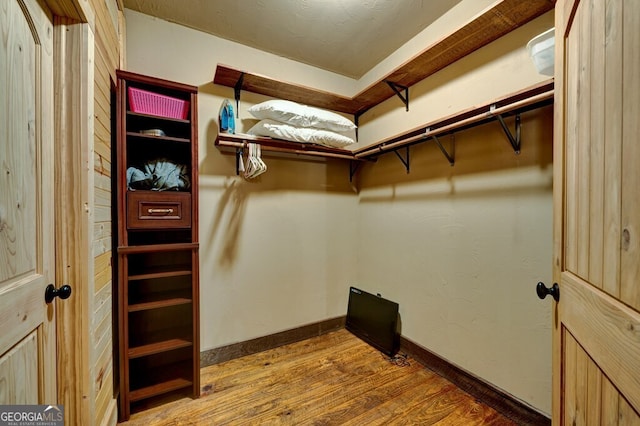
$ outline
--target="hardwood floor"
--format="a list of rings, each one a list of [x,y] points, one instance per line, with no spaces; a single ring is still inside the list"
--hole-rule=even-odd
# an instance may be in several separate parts
[[[402,425],[516,425],[489,407],[481,404],[446,380],[428,370],[412,359],[393,361],[346,330],[342,329],[324,335],[274,349],[203,368],[201,372],[202,396],[198,399],[183,398],[133,414],[127,425]]]

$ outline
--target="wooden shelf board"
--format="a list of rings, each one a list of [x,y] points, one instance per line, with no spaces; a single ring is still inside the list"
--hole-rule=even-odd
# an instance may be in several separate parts
[[[132,132],[128,132],[125,134],[129,137],[139,138],[146,140],[159,140],[172,142],[187,143],[191,143],[190,139],[186,138],[182,138],[167,136],[161,136],[147,135],[140,133]]]
[[[178,251],[191,250],[198,249],[199,245],[198,243],[172,243],[170,244],[152,244],[148,245],[126,246],[118,246],[117,252],[123,254],[131,254],[146,253],[168,251]]]
[[[215,143],[217,147],[236,148],[241,148],[246,147],[248,143],[255,143],[260,144],[263,151],[279,152],[320,157],[356,160],[351,150],[328,147],[320,145],[286,141],[282,140],[265,137],[257,137],[252,135],[220,133],[218,136]]]
[[[408,87],[413,85],[514,30],[518,27],[547,12],[554,8],[554,2],[549,0],[533,0],[529,1],[513,0],[505,0],[495,3],[492,7],[484,11],[462,26],[433,44],[389,74],[360,93],[353,98],[359,106],[357,113],[362,113],[394,95],[386,81]]]
[[[274,79],[258,74],[238,70],[228,66],[219,64],[216,69],[214,83],[234,88],[242,78],[241,89],[272,97],[294,101],[336,111],[357,115],[361,114],[374,106],[395,95],[392,89],[388,86],[387,81],[409,87],[535,18],[553,9],[554,0],[504,0],[498,2],[439,40],[383,78],[351,98],[293,83]]]
[[[193,299],[187,298],[172,298],[168,299],[133,304],[128,306],[128,312],[134,312],[161,308],[174,306],[191,303]]]
[[[146,118],[163,121],[168,121],[180,123],[190,124],[190,120],[186,119],[181,119],[168,117],[160,116],[149,114],[139,113],[131,111],[127,111],[127,116],[134,117]]]
[[[216,70],[213,83],[229,87],[235,87],[242,77],[242,90],[257,93],[276,98],[284,99],[305,104],[313,103],[313,105],[321,108],[353,114],[355,110],[356,106],[352,98],[325,91],[320,90],[305,86],[274,79],[258,74],[238,70],[226,65],[218,64]]]
[[[189,270],[175,270],[159,271],[141,274],[129,275],[128,281],[133,281],[149,279],[153,279],[171,277],[184,276],[191,275],[193,271]]]
[[[169,339],[169,340],[141,346],[132,348],[130,348],[128,352],[129,358],[137,358],[182,348],[192,346],[192,342],[184,339]]]
[[[116,75],[118,79],[126,80],[128,84],[134,84],[139,83],[155,87],[159,87],[167,90],[189,92],[194,94],[198,94],[198,87],[196,86],[186,84],[158,78],[118,69],[116,71]]]
[[[193,382],[182,378],[177,378],[135,390],[130,391],[129,398],[131,402],[142,400],[148,398],[166,393],[180,389],[192,386]]]

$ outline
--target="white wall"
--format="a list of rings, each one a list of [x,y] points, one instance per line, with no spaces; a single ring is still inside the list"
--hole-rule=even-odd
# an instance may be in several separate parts
[[[433,143],[413,147],[411,153],[411,174],[407,175],[402,164],[393,154],[388,154],[363,171],[358,220],[361,229],[358,250],[360,257],[358,285],[365,290],[382,295],[399,303],[402,325],[402,335],[457,365],[549,414],[551,404],[551,302],[538,300],[534,287],[539,280],[549,284],[552,277],[552,227],[551,106],[545,109],[523,115],[523,152],[519,157],[515,155],[497,121],[456,134],[456,164],[453,168]]]
[[[410,175],[392,152],[380,157],[377,163],[365,167],[360,174],[360,200],[358,221],[360,226],[358,285],[373,293],[380,293],[400,304],[404,336],[548,414],[551,406],[551,302],[538,300],[534,289],[538,280],[550,284],[552,277],[552,107],[522,115],[522,153],[516,156],[497,121],[456,134],[456,164],[452,168],[433,142],[412,147]],[[363,116],[359,134],[365,145],[522,89],[549,78],[537,74],[525,48],[527,41],[554,25],[552,12],[544,15],[411,87],[410,111],[406,112],[399,99],[389,99]],[[447,146],[450,137],[444,136],[440,139]],[[507,122],[512,130],[514,125],[511,117]]]
[[[200,217],[201,235],[200,275],[201,301],[201,343],[204,350],[265,335],[345,314],[347,284],[355,279],[355,224],[357,212],[356,198],[350,193],[331,194],[316,190],[291,190],[286,185],[278,185],[267,191],[260,190],[260,183],[247,183],[239,179],[206,175],[201,179],[200,198],[202,205]],[[316,170],[309,173],[312,179],[323,180],[323,174]],[[348,182],[348,176],[346,172],[341,175]],[[288,167],[283,162],[276,167]],[[270,168],[275,166],[267,159]]]
[[[456,165],[452,168],[431,143],[412,148],[412,172],[408,176],[394,154],[387,154],[359,172],[360,195],[348,182],[348,164],[334,161],[293,161],[281,158],[266,158],[270,170],[255,183],[235,177],[234,156],[221,154],[213,145],[217,132],[217,114],[222,98],[234,98],[232,89],[211,84],[217,62],[342,94],[358,92],[358,82],[127,10],[127,57],[129,70],[199,86],[201,293],[201,350],[206,350],[345,314],[349,285],[354,284],[400,302],[404,336],[549,414],[550,410],[551,372],[551,302],[536,300],[535,283],[551,280],[551,108],[523,116],[523,153],[516,157],[496,122],[457,134]],[[361,117],[360,142],[366,145],[439,117],[503,95],[546,79],[536,74],[523,46],[527,40],[553,25],[553,14],[547,14],[411,88],[411,111],[407,113],[394,97]],[[243,91],[240,109],[240,130],[249,128],[247,107],[266,98]]]

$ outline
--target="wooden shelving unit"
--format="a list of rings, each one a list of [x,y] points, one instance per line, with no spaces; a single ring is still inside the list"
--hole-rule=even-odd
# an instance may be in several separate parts
[[[189,389],[193,397],[199,397],[199,360],[198,221],[197,88],[177,83],[118,70],[117,113],[117,142],[115,184],[115,200],[118,228],[116,245],[118,275],[117,279],[119,368],[119,420],[127,420],[137,403],[160,395],[164,397],[175,391]],[[162,158],[186,166],[190,185],[180,191],[130,190],[127,181],[127,168],[134,167],[141,169],[141,165]],[[179,99],[190,103],[187,119],[170,118],[131,111],[128,95],[128,88],[136,88]],[[163,137],[139,133],[149,129],[161,129],[164,133]]]
[[[154,384],[142,387],[137,390],[130,393],[130,398],[131,402],[135,402],[161,395],[174,391],[183,389],[192,386],[194,382],[184,379],[179,378],[177,379],[170,379],[165,381],[160,384]]]
[[[127,132],[127,137],[131,138],[135,138],[146,139],[150,141],[168,141],[172,142],[191,143],[190,139],[174,137],[160,136],[154,136],[131,132]]]
[[[521,112],[553,104],[554,88],[553,78],[540,83],[491,101],[424,124],[397,135],[382,140],[372,145],[355,150],[338,149],[309,144],[291,142],[268,138],[256,137],[251,135],[233,134],[219,134],[215,144],[221,149],[232,149],[236,151],[245,147],[247,143],[260,143],[263,150],[268,151],[333,158],[348,160],[352,161],[351,176],[354,172],[353,166],[358,161],[373,161],[377,156],[390,152],[397,152],[401,149],[420,143],[428,142],[439,135],[462,130],[494,120],[499,121],[509,115],[519,116]],[[515,152],[519,152],[519,138],[509,133],[506,138],[513,139]],[[446,151],[446,147],[440,146],[444,154],[452,164],[455,160],[454,155]],[[408,169],[408,160],[403,160],[406,164]],[[518,118],[517,126],[521,126]]]
[[[160,353],[168,351],[192,346],[193,343],[190,341],[182,339],[170,339],[165,341],[129,349],[129,359],[137,358]]]

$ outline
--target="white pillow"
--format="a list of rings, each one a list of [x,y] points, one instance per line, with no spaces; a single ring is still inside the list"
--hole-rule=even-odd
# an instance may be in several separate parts
[[[331,147],[340,148],[355,143],[353,139],[345,135],[327,130],[307,127],[297,127],[267,119],[260,121],[249,130],[248,134],[259,136],[265,136],[290,141],[308,143],[313,143]]]
[[[338,114],[329,111],[284,100],[270,100],[252,106],[248,110],[256,119],[270,119],[295,126],[300,127],[312,127],[340,132],[352,131],[356,128],[355,124],[350,120]]]

